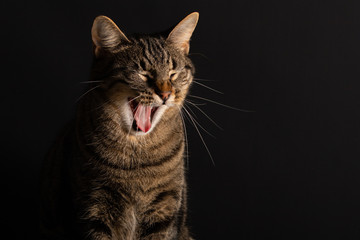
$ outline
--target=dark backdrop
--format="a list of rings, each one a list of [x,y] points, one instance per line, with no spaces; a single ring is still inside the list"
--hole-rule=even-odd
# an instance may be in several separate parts
[[[125,33],[161,31],[175,24],[192,11],[200,11],[200,22],[192,38],[191,56],[197,68],[196,77],[209,80],[201,82],[224,93],[218,94],[195,84],[191,93],[232,106],[257,112],[243,112],[229,109],[210,103],[199,106],[224,129],[219,131],[199,110],[193,108],[199,123],[212,134],[215,138],[200,130],[214,160],[214,165],[191,122],[187,121],[190,154],[188,175],[189,183],[190,222],[196,239],[360,239],[360,233],[360,57],[360,1],[257,1],[253,0],[233,1],[168,1],[118,1],[42,1],[0,1],[1,65],[1,201],[2,235],[12,234],[8,239],[31,239],[36,233],[36,187],[40,164],[49,146],[62,126],[73,116],[76,102],[86,86],[79,83],[87,80],[92,57],[90,31],[93,19],[101,14],[111,17]],[[205,102],[193,99],[197,103]]]

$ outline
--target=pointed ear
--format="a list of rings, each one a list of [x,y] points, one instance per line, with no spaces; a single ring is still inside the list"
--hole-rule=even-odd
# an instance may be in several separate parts
[[[92,36],[92,39],[95,46],[95,55],[98,57],[101,51],[102,50],[109,51],[113,48],[117,46],[121,43],[128,43],[130,42],[126,36],[124,34],[111,19],[105,16],[97,16],[94,21],[91,32]]]
[[[195,12],[190,14],[186,17],[179,23],[176,26],[170,33],[167,39],[168,42],[172,44],[179,49],[185,54],[187,55],[189,52],[190,47],[189,42],[193,32],[197,24],[199,17],[199,12]]]

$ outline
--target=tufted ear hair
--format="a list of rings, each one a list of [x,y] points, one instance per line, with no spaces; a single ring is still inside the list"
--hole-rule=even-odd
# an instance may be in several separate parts
[[[99,16],[95,18],[91,31],[92,38],[95,48],[95,56],[98,57],[101,51],[110,51],[117,46],[122,43],[128,43],[130,42],[123,32],[119,29],[115,23],[109,18],[105,16]]]
[[[167,41],[168,42],[172,44],[180,50],[186,55],[189,53],[190,46],[189,43],[190,39],[199,19],[199,13],[197,12],[193,12],[186,17],[179,23],[178,23],[168,36]]]

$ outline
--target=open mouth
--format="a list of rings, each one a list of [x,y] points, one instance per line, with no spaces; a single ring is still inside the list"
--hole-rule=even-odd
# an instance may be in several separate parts
[[[149,131],[151,129],[153,117],[158,108],[153,106],[145,105],[139,103],[129,98],[129,104],[132,111],[134,120],[132,126],[133,130],[137,131],[141,131],[145,133]]]

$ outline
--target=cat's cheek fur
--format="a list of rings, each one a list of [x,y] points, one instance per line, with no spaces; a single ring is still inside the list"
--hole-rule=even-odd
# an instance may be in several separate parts
[[[141,132],[137,132],[136,134],[138,135],[142,135],[150,133],[156,126],[159,122],[163,116],[170,107],[178,107],[176,103],[174,103],[175,96],[173,95],[172,94],[166,102],[166,104],[164,104],[159,107],[158,108],[153,117],[152,121],[152,125],[150,129],[147,133]],[[159,97],[157,95],[157,98],[161,101]],[[155,96],[154,99],[156,100]]]
[[[155,113],[153,117],[152,124],[151,128],[150,129],[146,134],[151,132],[156,126],[164,114],[165,112],[168,108],[168,106],[164,105],[163,105],[159,107]],[[144,134],[146,133],[140,132]]]
[[[120,110],[121,119],[122,123],[120,123],[124,126],[124,130],[130,133],[130,131],[134,131],[132,129],[131,130],[134,119],[133,114],[131,108],[129,104],[128,98],[124,96],[120,101],[120,106],[121,106],[119,110]]]

